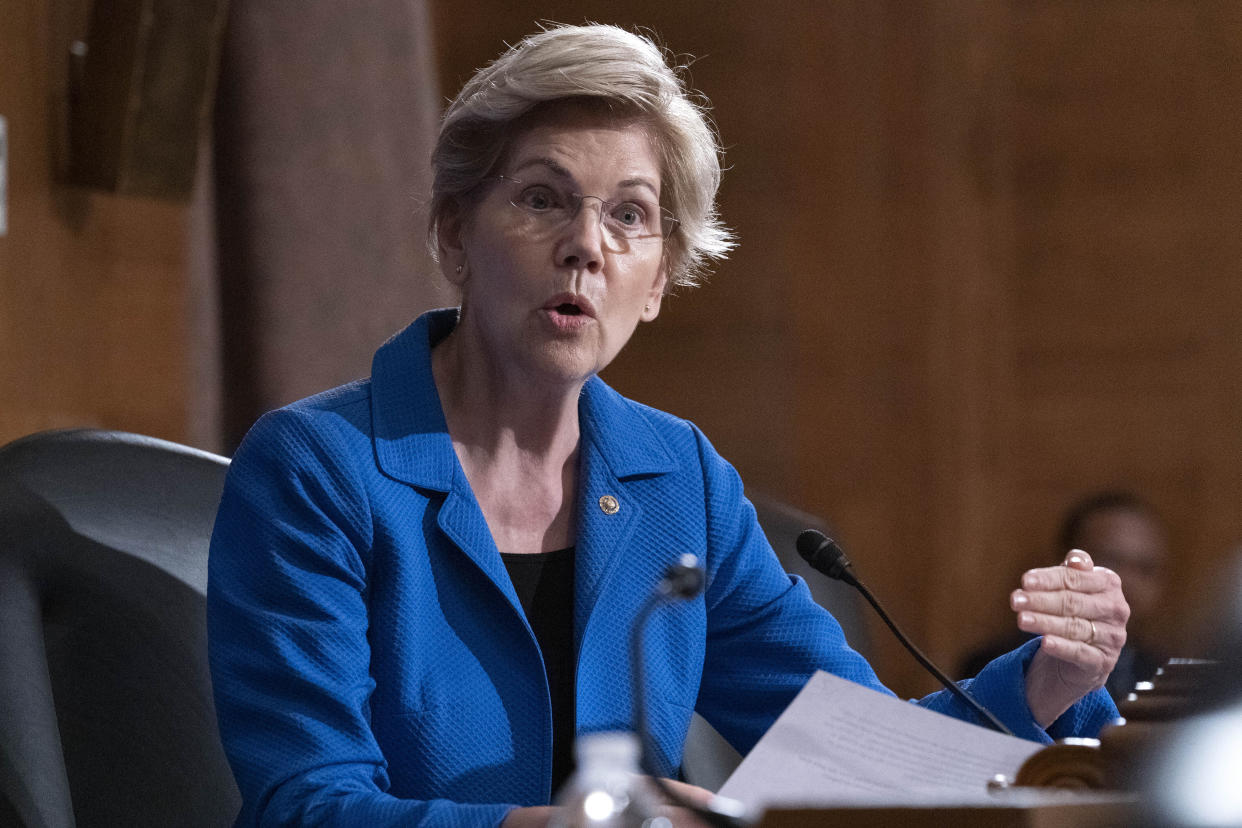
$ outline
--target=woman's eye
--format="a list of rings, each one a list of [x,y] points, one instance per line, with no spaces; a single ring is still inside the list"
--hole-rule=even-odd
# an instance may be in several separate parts
[[[546,211],[554,208],[559,204],[554,191],[545,186],[528,186],[521,192],[519,201],[522,206],[534,211]]]
[[[643,225],[645,218],[645,212],[639,205],[632,203],[624,203],[616,206],[612,213],[614,217],[618,222],[627,227],[638,227]]]

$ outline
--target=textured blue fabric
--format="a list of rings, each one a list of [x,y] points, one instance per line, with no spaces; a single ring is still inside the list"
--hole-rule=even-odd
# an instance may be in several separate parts
[[[211,545],[208,598],[210,659],[222,738],[244,799],[239,825],[496,825],[513,806],[547,804],[551,794],[551,709],[542,658],[479,508],[453,451],[431,374],[430,347],[455,324],[452,310],[426,314],[376,352],[371,377],[265,415],[251,430],[230,468]],[[836,621],[812,601],[805,583],[784,573],[762,533],[737,475],[692,424],[622,398],[597,378],[582,392],[575,615],[578,732],[631,727],[629,640],[633,617],[668,565],[686,551],[698,555],[707,568],[707,587],[701,598],[659,610],[647,634],[650,716],[663,772],[676,773],[691,711],[697,709],[743,753],[753,745],[817,668],[884,690],[864,659],[848,647]],[[1024,704],[1023,671],[1034,650],[1030,646],[992,662],[975,681],[975,691],[1016,733],[1048,742]],[[1081,702],[1056,725],[1064,732],[1092,736],[1116,711],[1102,692]],[[919,702],[952,715],[970,718],[946,692]],[[608,515],[598,503],[605,494],[616,498],[621,508]]]

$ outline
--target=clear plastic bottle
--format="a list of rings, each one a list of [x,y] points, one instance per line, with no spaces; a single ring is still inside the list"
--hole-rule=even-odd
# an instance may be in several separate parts
[[[549,828],[668,828],[672,822],[660,815],[658,798],[653,783],[639,771],[640,746],[635,734],[628,732],[599,732],[579,736],[575,744],[576,769],[558,794],[555,803],[560,808],[549,824]]]

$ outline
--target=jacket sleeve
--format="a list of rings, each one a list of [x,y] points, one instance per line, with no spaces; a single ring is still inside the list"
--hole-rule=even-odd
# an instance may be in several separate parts
[[[978,701],[1019,737],[1044,743],[1067,737],[1095,737],[1105,725],[1118,717],[1118,712],[1111,698],[1102,687],[1084,696],[1045,730],[1036,723],[1027,704],[1025,692],[1026,671],[1039,646],[1040,638],[1034,638],[1013,651],[1002,655],[985,666],[975,678],[959,682]],[[980,718],[955,696],[947,691],[940,691],[920,700],[920,704],[954,717],[980,724]]]
[[[745,499],[740,477],[696,429],[705,480],[708,554],[706,595],[708,622],[704,671],[697,709],[740,753],[748,752],[816,670],[823,670],[890,695],[866,660],[847,645],[840,626],[827,610],[815,604],[803,579],[785,573],[760,528],[753,506]],[[973,682],[972,693],[1018,736],[1043,743],[1067,735],[1092,736],[1117,713],[1104,690],[1087,695],[1045,732],[1034,720],[1025,701],[1025,671],[1038,644],[1033,642],[990,663]],[[945,689],[917,701],[920,705],[978,724],[973,712]]]
[[[231,464],[211,541],[208,594],[209,655],[220,734],[244,801],[237,825],[498,825],[514,805],[401,800],[389,794],[385,760],[370,727],[369,699],[374,686],[369,670],[367,562],[373,533],[366,492],[342,440],[334,440],[332,430],[307,424],[310,414],[286,409],[265,416],[251,431]]]

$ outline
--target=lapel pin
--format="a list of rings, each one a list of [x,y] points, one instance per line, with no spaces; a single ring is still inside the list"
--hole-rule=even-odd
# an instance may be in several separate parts
[[[602,511],[608,515],[613,515],[617,513],[620,507],[617,498],[612,495],[602,495],[599,500],[599,505]]]

